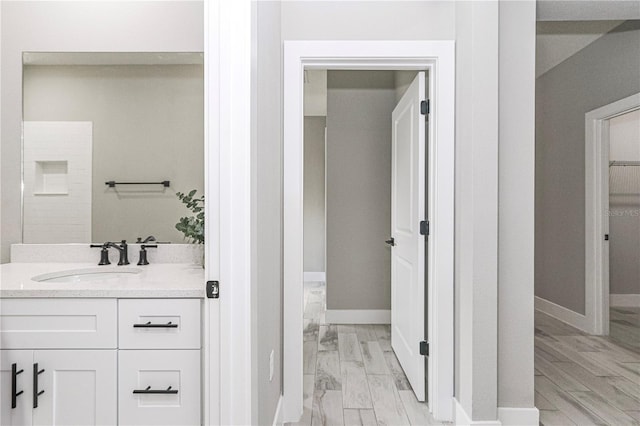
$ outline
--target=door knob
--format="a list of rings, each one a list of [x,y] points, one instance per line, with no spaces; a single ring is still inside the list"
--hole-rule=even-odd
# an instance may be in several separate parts
[[[391,246],[395,246],[395,241],[393,237],[390,239],[385,241],[385,243]]]

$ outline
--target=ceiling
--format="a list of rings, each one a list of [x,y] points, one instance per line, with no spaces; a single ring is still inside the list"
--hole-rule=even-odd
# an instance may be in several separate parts
[[[536,77],[538,77],[576,53],[624,22],[620,20],[600,20],[598,21],[538,21],[537,26],[536,49]]]

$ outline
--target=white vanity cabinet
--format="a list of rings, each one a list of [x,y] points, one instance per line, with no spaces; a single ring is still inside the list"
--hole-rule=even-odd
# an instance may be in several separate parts
[[[200,317],[201,301],[197,299],[43,299],[33,298],[15,299],[0,299],[0,421],[1,425],[173,425],[197,425],[201,423],[200,368]]]

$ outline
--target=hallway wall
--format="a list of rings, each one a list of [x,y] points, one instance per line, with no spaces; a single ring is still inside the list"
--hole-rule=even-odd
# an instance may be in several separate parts
[[[390,248],[383,242],[390,237],[391,217],[391,113],[395,105],[395,80],[393,71],[328,71],[327,114],[327,310],[371,310],[390,309],[390,273],[391,267]]]
[[[304,257],[304,272],[325,272],[325,165],[325,135],[326,117],[316,116],[306,116],[304,120]]]
[[[536,82],[536,199],[535,292],[537,296],[581,314],[585,312],[585,113],[636,93],[640,92],[640,21],[627,21],[538,78]]]

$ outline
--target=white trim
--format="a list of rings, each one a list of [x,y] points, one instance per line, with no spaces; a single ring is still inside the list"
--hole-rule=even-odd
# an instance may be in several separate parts
[[[282,419],[282,411],[283,397],[281,394],[277,404],[277,405],[272,424],[274,426],[280,426],[284,425],[284,423]]]
[[[539,410],[535,407],[527,408],[498,407],[498,418],[501,425],[506,426],[539,426]]]
[[[325,322],[328,324],[391,324],[391,310],[327,310],[325,316]]]
[[[219,140],[219,105],[217,96],[219,84],[219,12],[218,3],[205,2],[204,9],[205,22],[204,59],[205,68],[204,75],[204,160],[205,185],[204,194],[207,201],[205,208],[206,221],[205,226],[204,262],[206,280],[219,280],[220,274],[219,238],[220,182],[217,171],[220,163]],[[203,399],[202,415],[203,425],[220,425],[220,364],[220,300],[204,298],[203,303],[202,358],[203,376],[202,383]]]
[[[220,415],[219,424],[252,424],[252,390],[255,385],[252,374],[251,297],[251,235],[253,231],[251,220],[251,125],[252,100],[251,87],[252,46],[251,42],[252,0],[221,0],[213,3],[218,5],[218,20],[213,22],[218,28],[219,36],[218,83],[212,95],[218,99],[219,126],[211,131],[217,133],[219,148],[219,165],[217,170],[209,170],[210,175],[214,173],[219,175],[219,244],[225,250],[219,250],[220,312],[219,328],[220,352],[220,385],[219,399]]]
[[[283,239],[284,320],[284,421],[297,421],[302,414],[303,400],[303,357],[302,342],[303,320],[303,150],[303,69],[430,70],[429,91],[433,106],[429,129],[429,218],[435,226],[428,242],[428,274],[429,290],[427,307],[430,340],[433,350],[428,362],[430,409],[437,420],[451,420],[453,413],[452,397],[454,390],[453,386],[454,332],[453,320],[454,224],[454,157],[455,43],[451,41],[284,41],[284,169]]]
[[[501,422],[499,420],[483,421],[475,421],[471,420],[471,416],[467,413],[457,399],[454,398],[454,403],[455,415],[454,424],[457,426],[495,426],[501,426]]]
[[[304,272],[303,277],[304,282],[326,282],[326,273],[324,272]]]
[[[589,324],[588,319],[585,315],[581,314],[542,298],[535,295],[535,310],[537,310],[551,316],[572,326],[582,331],[589,332]]]
[[[610,294],[610,306],[615,307],[640,307],[640,294]]]
[[[633,95],[591,111],[585,114],[585,274],[585,312],[589,326],[585,331],[595,335],[609,334],[609,262],[608,245],[604,241],[604,235],[609,233],[609,219],[606,213],[609,208],[608,170],[609,166],[609,141],[608,120],[614,117],[639,108],[640,104],[640,92]]]

